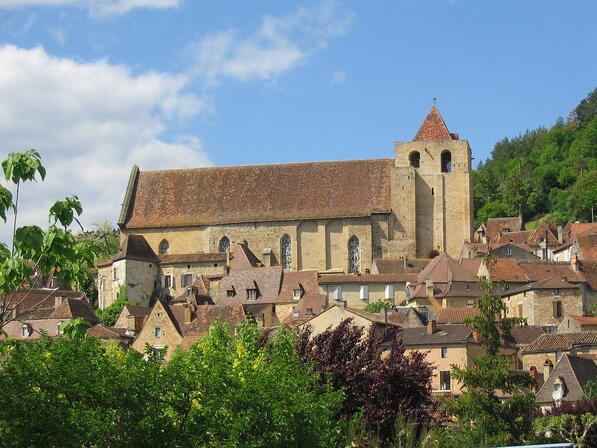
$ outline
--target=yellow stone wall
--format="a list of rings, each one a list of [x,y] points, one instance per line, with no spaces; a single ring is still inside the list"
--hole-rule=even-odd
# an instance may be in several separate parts
[[[369,286],[369,300],[362,300],[360,297],[360,283],[344,283],[340,284],[320,284],[319,288],[319,292],[327,297],[327,303],[332,304],[337,303],[334,296],[335,286],[342,286],[342,299],[349,308],[363,309],[367,304],[379,301],[386,301],[394,305],[399,305],[404,301],[405,297],[404,289],[406,283],[391,283],[394,288],[394,298],[389,300],[385,300],[385,288],[386,284],[378,283],[362,283]]]
[[[557,326],[561,323],[562,317],[558,318],[553,315],[553,302],[557,301],[561,301],[562,305],[562,316],[573,315],[583,315],[583,300],[580,290],[566,289],[562,289],[559,296],[553,296],[553,290],[537,290],[529,291],[513,295],[504,299],[508,309],[508,315],[511,317],[521,317],[526,318],[529,325],[552,326]],[[522,316],[518,306],[522,304]]]
[[[226,267],[226,262],[197,262],[193,263],[178,263],[164,264],[160,265],[158,274],[161,283],[161,277],[167,275],[173,276],[174,280],[174,288],[168,288],[165,293],[175,298],[187,292],[187,287],[182,287],[181,277],[185,274],[195,275],[197,277],[201,275],[220,275],[225,273]]]
[[[470,364],[469,356],[466,343],[460,345],[445,345],[448,349],[448,358],[441,358],[442,346],[435,346],[429,347],[425,346],[415,347],[410,347],[404,351],[408,354],[415,351],[419,351],[426,354],[426,361],[433,363],[432,389],[435,393],[440,391],[440,371],[451,371],[451,365],[455,365],[461,368],[467,368]],[[461,384],[451,377],[451,388],[450,392],[456,394],[461,391]]]
[[[139,333],[132,344],[132,348],[141,353],[144,353],[146,344],[149,344],[151,347],[161,349],[167,347],[166,359],[170,359],[175,349],[182,341],[182,337],[178,332],[170,320],[162,304],[158,301],[152,310]],[[161,337],[155,337],[155,327],[161,328]]]

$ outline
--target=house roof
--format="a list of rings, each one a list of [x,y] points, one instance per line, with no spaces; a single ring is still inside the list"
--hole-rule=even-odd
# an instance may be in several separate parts
[[[300,286],[303,290],[303,297],[306,295],[319,295],[318,274],[316,270],[306,270],[304,271],[283,271],[280,289],[278,296],[280,300],[286,300],[290,301],[295,299],[293,294],[293,290]]]
[[[580,282],[585,281],[582,274],[573,270],[569,262],[542,261],[529,261],[519,260],[518,264],[520,268],[525,274],[529,281],[534,282],[551,278],[562,279],[566,279],[567,282]]]
[[[597,233],[597,223],[588,223],[572,222],[568,222],[564,228],[564,233],[568,242],[574,239],[576,235],[586,233]]]
[[[250,269],[256,267],[262,267],[263,264],[254,253],[250,250],[246,244],[242,243],[238,243],[233,246],[231,253],[232,257],[230,264],[230,269],[236,271],[246,269]]]
[[[553,402],[554,382],[558,379],[562,379],[564,383],[562,401],[577,401],[583,399],[583,386],[590,380],[594,380],[597,376],[597,365],[593,360],[571,355],[565,354],[556,365],[550,375],[537,393],[536,400],[539,403],[549,403]]]
[[[459,307],[461,308],[442,308],[437,315],[436,319],[437,323],[442,324],[464,324],[466,318],[471,318],[481,316],[480,309],[471,307],[465,308]]]
[[[521,216],[517,216],[515,217],[503,217],[489,218],[485,226],[485,234],[490,242],[495,242],[500,236],[504,229],[508,229],[509,231],[506,235],[513,232],[520,232],[523,227],[523,221]]]
[[[502,281],[514,283],[521,283],[528,282],[529,279],[522,268],[521,268],[518,260],[514,259],[496,259],[492,266],[491,265],[490,277],[492,281]]]
[[[455,281],[454,282],[444,283],[433,283],[433,297],[465,297],[476,298],[480,296],[483,292],[478,282],[471,281],[467,282]],[[427,297],[426,283],[422,283],[417,285],[409,298],[416,297]]]
[[[456,281],[468,282],[475,281],[474,275],[446,253],[444,253],[434,258],[418,275],[418,282],[423,283],[428,279],[430,279],[435,283],[446,283]]]
[[[89,302],[85,299],[81,299],[65,298],[62,302],[52,313],[50,317],[57,319],[66,319],[81,318],[91,323],[100,323],[99,318],[94,313]]]
[[[254,303],[277,303],[281,301],[285,302],[292,301],[292,298],[283,299],[279,297],[281,286],[283,270],[280,266],[275,266],[271,267],[259,267],[250,269],[236,270],[231,269],[228,275],[221,280],[219,292],[214,298],[215,303],[219,305]],[[247,290],[258,288],[258,297],[254,300],[247,300]],[[235,297],[228,297],[227,291],[231,289],[235,291]]]
[[[134,317],[146,317],[151,311],[151,307],[140,306],[130,305],[125,305],[126,312],[130,315]]]
[[[569,315],[568,317],[578,322],[582,325],[597,325],[597,316],[587,316]]]
[[[284,319],[283,324],[284,324],[294,329],[303,324],[322,312],[325,308],[326,304],[326,296],[318,294],[305,294],[298,302],[291,313]]]
[[[131,200],[125,200],[121,217],[122,224],[127,228],[163,227],[273,221],[316,219],[369,216],[373,213],[389,212],[391,208],[390,191],[392,169],[394,165],[394,159],[362,160],[299,163],[183,169],[133,172],[127,193]]]
[[[506,246],[510,246],[515,247],[525,252],[527,252],[534,255],[534,252],[532,248],[528,245],[524,243],[519,243],[507,241],[502,241],[504,242],[499,242],[494,245],[491,246],[490,250],[496,250]]]
[[[540,336],[534,341],[522,349],[522,352],[526,354],[569,350],[575,346],[597,346],[597,331],[586,331],[584,332],[564,333],[548,334],[544,334]]]
[[[501,296],[509,296],[521,293],[527,291],[548,289],[546,290],[555,289],[579,289],[578,286],[556,278],[549,278],[531,283],[528,284],[516,289],[504,292]]]
[[[433,105],[421,126],[412,141],[432,141],[453,140],[457,139],[456,135],[450,133],[438,109]]]
[[[589,260],[597,260],[597,233],[585,233],[576,235],[576,239],[580,254],[579,253],[579,258]]]
[[[520,346],[528,345],[534,341],[540,336],[545,333],[541,326],[531,325],[517,325],[510,330],[510,342],[515,345]]]
[[[159,255],[159,260],[161,264],[189,263],[216,262],[225,262],[227,259],[227,254],[224,252],[215,252],[213,253],[203,253],[181,254],[167,254]]]
[[[402,329],[400,333],[402,337],[405,346],[434,345],[459,344],[472,341],[472,330],[465,325],[450,325],[445,324],[441,325],[437,325],[437,330],[433,333],[428,333],[428,326],[422,327],[406,328]]]
[[[132,339],[135,337],[127,334],[127,330],[123,328],[119,328],[107,327],[101,324],[97,324],[87,329],[86,331],[89,336],[93,336],[102,339],[110,339],[114,338],[119,339],[121,338]]]
[[[69,298],[78,298],[85,297],[84,292],[46,288],[37,288],[30,290],[26,288],[21,288],[13,293],[6,293],[0,294],[0,303],[4,305],[7,309],[12,310],[18,303],[18,315],[26,313],[33,309],[38,310],[43,308],[54,309],[56,297]]]
[[[377,258],[373,260],[379,274],[394,274],[417,273],[424,269],[427,264],[432,260],[428,258],[412,258],[404,257],[406,258],[388,259]]]
[[[552,222],[548,221],[542,221],[539,225],[534,231],[526,243],[532,247],[537,247],[541,246],[543,242],[546,242],[547,247],[556,247],[561,244],[557,237],[558,230],[556,225]]]
[[[527,231],[513,231],[504,233],[497,239],[497,243],[502,244],[502,243],[513,242],[521,244],[528,244],[529,241],[534,232],[532,229]]]
[[[143,261],[159,262],[159,259],[151,247],[142,235],[126,235],[116,255],[110,260],[113,262],[123,259]]]

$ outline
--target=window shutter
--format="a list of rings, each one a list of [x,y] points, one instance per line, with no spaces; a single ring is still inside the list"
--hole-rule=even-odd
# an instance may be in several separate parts
[[[171,275],[171,279],[172,285],[171,283],[171,288],[174,289],[176,288],[175,281],[175,275]]]
[[[160,278],[161,288],[164,289],[165,287],[165,276],[164,275],[160,276]]]
[[[181,284],[180,282],[181,287],[183,287],[187,286],[186,281],[185,283],[185,278],[184,274],[181,274]]]

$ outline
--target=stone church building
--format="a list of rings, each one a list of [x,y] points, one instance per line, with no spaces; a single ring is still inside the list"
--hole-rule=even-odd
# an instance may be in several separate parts
[[[445,252],[457,258],[465,241],[472,242],[473,196],[471,178],[471,151],[468,141],[449,131],[437,108],[433,106],[412,141],[395,143],[393,158],[366,160],[338,161],[143,171],[133,166],[118,223],[124,240],[127,235],[141,235],[157,255],[227,252],[233,243],[243,242],[268,266],[278,265],[289,270],[312,270],[342,272],[363,272],[371,267],[373,258],[429,257]]]

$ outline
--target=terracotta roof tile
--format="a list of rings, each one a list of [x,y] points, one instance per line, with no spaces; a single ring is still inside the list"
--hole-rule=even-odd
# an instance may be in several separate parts
[[[597,325],[597,316],[585,316],[569,315],[570,318],[573,319],[578,322],[582,325]]]
[[[442,324],[464,324],[466,318],[471,318],[480,316],[480,311],[478,308],[474,308],[444,308],[440,310],[438,314],[436,319],[437,323]]]
[[[433,141],[452,140],[456,139],[449,131],[438,109],[433,105],[430,111],[412,141]]]
[[[533,229],[526,231],[515,231],[503,233],[497,240],[497,243],[501,244],[505,243],[512,242],[520,244],[527,244],[534,233]]]
[[[454,281],[462,281],[467,282],[475,280],[473,274],[446,253],[444,253],[434,258],[418,275],[418,280],[420,283],[424,283],[426,279],[430,279],[435,283],[446,283]]]
[[[583,387],[590,380],[594,380],[597,376],[597,366],[593,360],[571,355],[565,354],[556,365],[549,378],[545,379],[545,382],[536,395],[536,401],[539,403],[553,403],[553,398],[554,382],[556,378],[563,378],[565,385],[563,392],[562,401],[577,401],[583,399],[584,394]]]
[[[511,342],[515,345],[521,346],[530,344],[534,341],[540,336],[545,333],[541,326],[531,325],[520,325],[513,327],[510,331],[510,336]]]
[[[585,260],[597,260],[597,233],[586,233],[584,234],[580,234],[576,236],[577,243],[580,251],[579,258]]]
[[[437,325],[437,331],[431,334],[428,331],[427,327],[422,327],[406,328],[402,329],[401,334],[405,347],[411,346],[428,345],[447,344],[464,343],[471,340],[472,336],[472,330],[465,325]]]
[[[368,216],[376,212],[389,212],[391,208],[390,194],[391,174],[395,159],[340,161],[228,167],[217,167],[139,172],[136,181],[130,207],[122,216],[127,216],[125,227],[130,228],[164,227],[194,225],[208,225],[234,223]]]
[[[523,223],[521,215],[516,217],[505,217],[489,218],[485,226],[485,234],[490,242],[496,242],[505,229],[509,230],[503,235],[514,232],[519,232],[523,230]]]
[[[570,241],[574,239],[576,235],[580,234],[589,233],[597,233],[597,223],[579,223],[573,222],[567,224],[564,228],[564,233],[566,237],[565,241]]]
[[[324,274],[319,276],[319,284],[357,283],[399,283],[408,281],[413,282],[417,280],[417,273],[403,273],[401,274]]]
[[[583,332],[567,333],[544,334],[540,336],[533,342],[522,349],[522,352],[526,354],[531,353],[551,352],[569,350],[575,346],[597,346],[597,331],[587,331]]]
[[[291,328],[295,329],[300,325],[308,321],[323,311],[326,305],[326,295],[312,294],[310,295],[304,295],[298,302],[291,313],[287,316],[283,323]]]
[[[373,260],[377,268],[378,274],[394,274],[415,273],[419,273],[432,260],[428,258],[406,258],[392,259],[385,259],[377,258]]]
[[[216,252],[214,253],[204,253],[182,254],[167,254],[159,255],[160,264],[188,263],[215,262],[225,262],[227,259],[227,254],[222,252]]]
[[[521,292],[528,291],[546,289],[579,289],[578,286],[567,282],[560,279],[551,277],[549,278],[530,283],[518,288],[504,292],[501,296],[509,296],[521,293]]]

